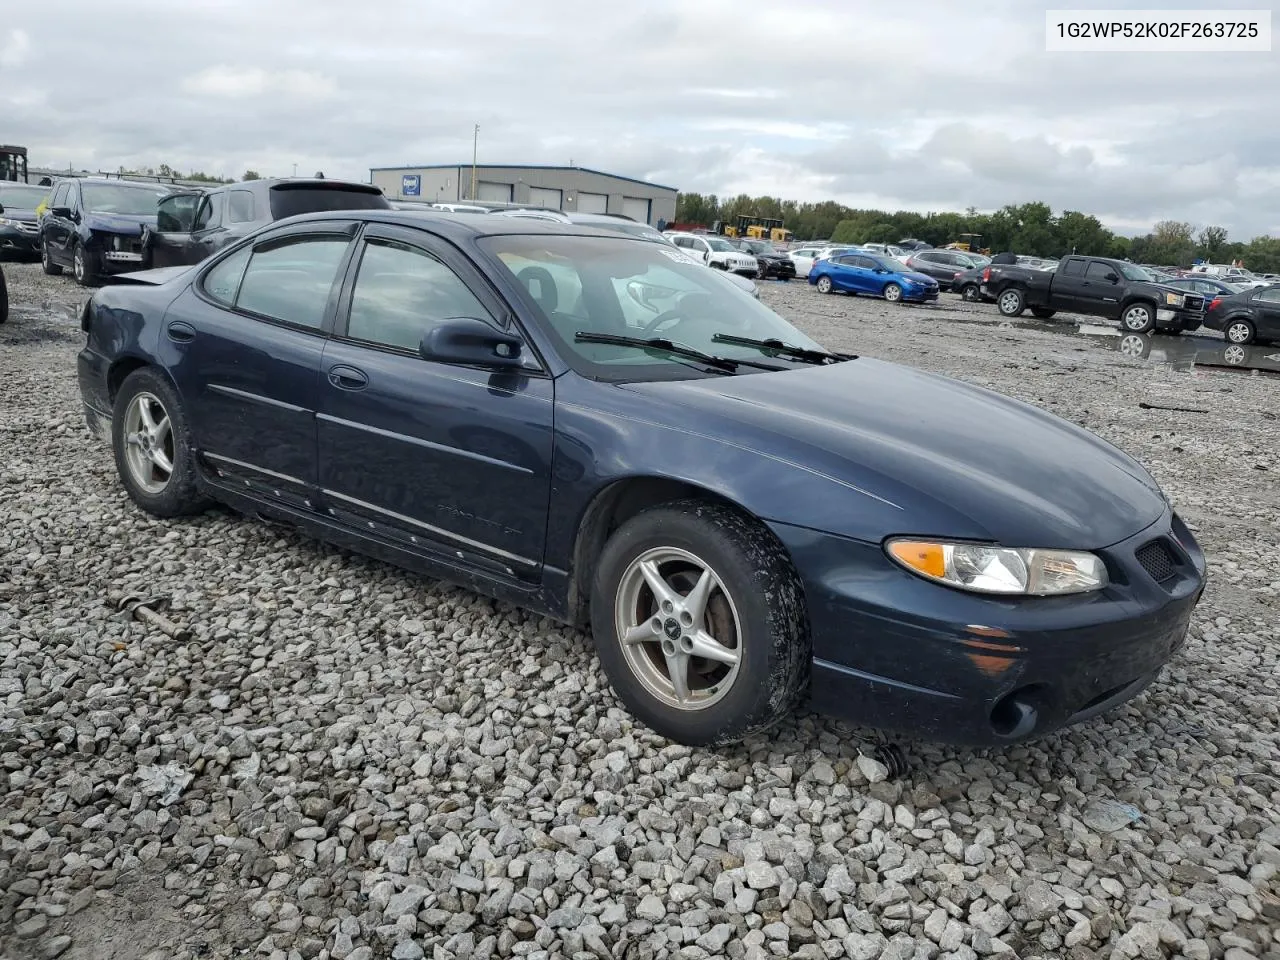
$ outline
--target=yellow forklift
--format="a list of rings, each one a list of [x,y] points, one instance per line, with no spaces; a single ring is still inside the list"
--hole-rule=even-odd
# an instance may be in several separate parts
[[[767,240],[775,244],[790,243],[793,239],[793,232],[783,227],[784,221],[780,219],[745,216],[739,216],[737,226],[722,225],[722,232],[725,236]]]
[[[983,235],[974,233],[961,233],[959,241],[948,244],[944,249],[955,250],[965,252],[976,252],[988,256],[992,253],[989,248],[982,247]]]

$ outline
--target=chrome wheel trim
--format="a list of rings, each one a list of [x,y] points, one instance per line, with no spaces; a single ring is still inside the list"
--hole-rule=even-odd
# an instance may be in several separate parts
[[[1245,360],[1247,355],[1245,348],[1239,344],[1234,344],[1225,348],[1224,355],[1224,360],[1228,363],[1234,365],[1242,364]]]
[[[140,392],[130,402],[124,413],[125,463],[134,482],[149,494],[161,494],[172,479],[174,455],[174,440],[170,417],[159,399],[149,392]]]
[[[1001,295],[999,303],[1000,309],[1002,313],[1010,314],[1017,310],[1020,302],[1020,297],[1015,291],[1008,291]]]
[[[1248,341],[1251,332],[1249,326],[1242,322],[1236,322],[1229,325],[1226,332],[1227,339],[1233,343],[1238,344],[1243,344]]]
[[[1127,329],[1135,331],[1140,331],[1144,329],[1148,326],[1150,315],[1150,311],[1145,307],[1139,305],[1131,307],[1124,313],[1123,324]]]
[[[651,697],[670,708],[690,712],[705,709],[721,701],[733,687],[740,671],[742,627],[736,606],[713,568],[694,554],[676,547],[656,547],[643,552],[628,565],[620,580],[615,601],[615,631],[629,669]]]

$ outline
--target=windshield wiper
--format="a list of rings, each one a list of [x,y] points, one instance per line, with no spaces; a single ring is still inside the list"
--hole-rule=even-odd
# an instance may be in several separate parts
[[[767,370],[785,370],[786,368],[775,365],[711,355],[685,345],[676,343],[668,339],[655,337],[647,338],[625,336],[589,331],[577,331],[575,335],[575,342],[609,344],[657,350],[687,359],[693,360],[715,369],[730,373],[735,372],[740,365]]]
[[[856,355],[835,353],[792,346],[776,338],[764,339],[757,339],[725,334],[715,334],[712,338],[713,342],[755,347],[807,363],[825,363],[856,359]]]

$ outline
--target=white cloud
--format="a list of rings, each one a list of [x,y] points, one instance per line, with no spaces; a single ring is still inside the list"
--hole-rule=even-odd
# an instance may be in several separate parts
[[[0,48],[0,67],[10,68],[21,66],[28,61],[31,48],[31,42],[29,34],[22,28],[12,28]]]
[[[277,95],[306,99],[326,99],[337,93],[337,84],[330,78],[314,71],[294,70],[268,71],[258,67],[218,65],[210,67],[184,79],[182,85],[184,90],[192,94],[238,99]]]

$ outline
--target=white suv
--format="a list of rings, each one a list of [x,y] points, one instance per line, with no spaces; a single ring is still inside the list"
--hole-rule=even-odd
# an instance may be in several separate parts
[[[669,231],[663,234],[675,245],[694,258],[712,267],[747,276],[755,276],[758,271],[758,261],[754,255],[740,251],[723,237],[715,235],[707,235]]]

